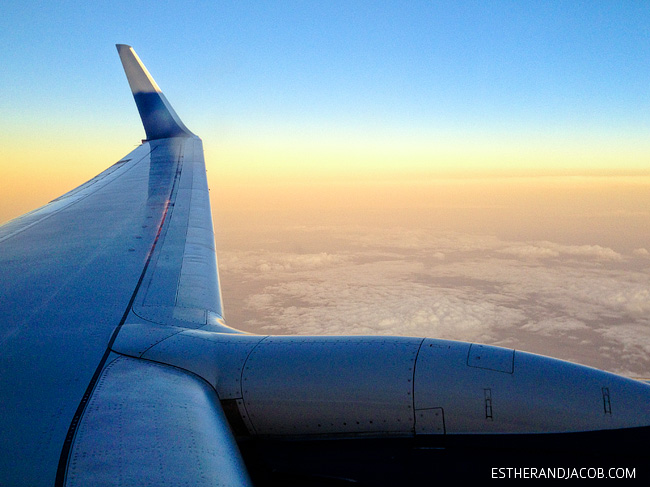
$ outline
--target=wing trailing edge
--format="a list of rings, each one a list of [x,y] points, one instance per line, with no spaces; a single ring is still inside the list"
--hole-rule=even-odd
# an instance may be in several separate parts
[[[194,135],[182,122],[154,80],[131,46],[123,44],[116,44],[117,49],[140,115],[148,140],[153,140],[174,137],[190,137]]]

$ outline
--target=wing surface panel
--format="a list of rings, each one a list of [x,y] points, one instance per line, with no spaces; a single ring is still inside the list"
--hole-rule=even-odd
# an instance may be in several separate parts
[[[16,234],[25,230],[47,218],[79,200],[95,192],[99,188],[105,185],[123,173],[130,170],[134,165],[144,157],[148,157],[151,149],[149,145],[142,145],[95,177],[80,186],[57,198],[42,207],[38,208],[5,223],[0,228],[0,243]]]
[[[72,419],[116,328],[127,310],[155,241],[167,207],[176,172],[177,160],[170,159],[152,167],[150,153],[155,154],[160,147],[145,144],[142,149],[135,149],[129,161],[45,207],[11,223],[2,230],[4,237],[0,245],[0,388],[2,392],[3,420],[0,425],[0,469],[7,484],[52,485],[63,443]]]

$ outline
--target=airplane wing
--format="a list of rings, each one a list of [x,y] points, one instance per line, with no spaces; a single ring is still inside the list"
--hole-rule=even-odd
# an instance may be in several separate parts
[[[499,347],[418,337],[282,337],[245,334],[224,324],[202,141],[186,128],[129,45],[117,47],[148,138],[139,147],[88,182],[39,209],[0,226],[0,485],[14,486],[249,485],[252,477],[258,485],[427,485],[437,480],[486,479],[506,472],[500,467],[633,467],[647,463],[647,445],[650,434],[650,385],[580,365]]]
[[[143,478],[155,485],[176,479],[192,479],[192,485],[247,485],[248,477],[213,388],[197,377],[174,368],[136,360],[112,353],[111,348],[123,325],[146,324],[171,336],[180,329],[210,329],[228,333],[235,332],[223,324],[211,213],[201,140],[184,126],[130,46],[118,45],[118,50],[148,137],[140,146],[93,179],[39,209],[0,226],[0,400],[3,419],[0,428],[0,485],[78,485],[137,484]]]

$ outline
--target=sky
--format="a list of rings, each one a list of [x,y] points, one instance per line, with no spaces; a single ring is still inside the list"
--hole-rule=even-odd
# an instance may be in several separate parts
[[[282,1],[170,1],[117,1],[107,3],[4,1],[1,11],[0,130],[0,223],[39,206],[99,173],[138,145],[144,133],[114,46],[118,42],[132,45],[186,125],[204,141],[227,321],[233,326],[261,333],[400,334],[480,341],[559,357],[630,375],[650,377],[648,305],[650,259],[650,6],[640,1],[516,1]]]

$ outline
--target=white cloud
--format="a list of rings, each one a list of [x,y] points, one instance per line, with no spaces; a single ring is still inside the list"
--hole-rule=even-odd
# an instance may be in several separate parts
[[[582,321],[569,317],[558,317],[554,318],[548,318],[537,321],[530,322],[520,328],[524,330],[547,336],[557,336],[569,334],[573,332],[589,330],[589,327]]]
[[[499,251],[499,252],[525,258],[542,258],[557,257],[561,254],[556,250],[539,246],[525,244],[508,247]]]
[[[650,376],[650,360],[643,354],[650,349],[650,299],[650,275],[636,268],[613,249],[596,245],[566,245],[549,242],[521,242],[505,241],[492,237],[437,232],[424,229],[405,231],[398,229],[374,231],[363,226],[345,229],[327,229],[326,233],[338,242],[326,252],[304,252],[231,251],[219,254],[223,281],[231,280],[237,283],[244,308],[238,311],[244,322],[231,325],[259,333],[301,334],[370,334],[423,336],[502,344],[533,351],[541,344],[547,349],[561,351],[559,358],[587,357],[591,366]],[[565,337],[576,347],[593,347],[593,353],[571,348]]]
[[[348,256],[341,254],[330,254],[325,252],[310,254],[295,254],[276,252],[276,253],[260,251],[253,252],[249,251],[246,252],[231,253],[225,252],[219,254],[221,271],[244,272],[276,273],[289,272],[295,272],[303,270],[312,270],[321,268],[334,266],[346,262]]]
[[[510,245],[498,251],[499,252],[525,258],[555,258],[563,256],[570,256],[595,259],[596,260],[617,261],[622,259],[622,255],[610,248],[604,247],[597,245],[564,245],[546,241],[534,243],[518,243]]]
[[[485,301],[471,302],[462,297],[442,293],[428,286],[403,282],[376,282],[377,269],[369,269],[365,265],[365,279],[344,279],[286,282],[269,286],[264,289],[265,296],[273,295],[273,301],[250,301],[246,303],[263,314],[264,329],[300,334],[368,334],[424,336],[463,340],[491,341],[495,339],[494,330],[515,325],[525,318],[521,311]],[[300,301],[300,307],[293,304]]]
[[[644,323],[631,323],[607,326],[599,330],[605,340],[610,344],[619,345],[617,346],[610,346],[610,352],[609,354],[617,365],[617,370],[626,370],[629,375],[650,378],[650,373],[648,373],[648,357],[650,357],[650,323],[646,322]],[[614,350],[613,354],[611,351],[612,347]]]

